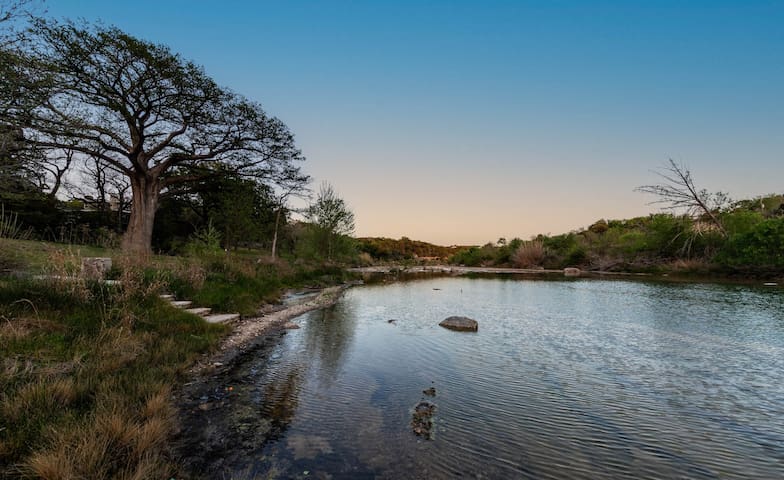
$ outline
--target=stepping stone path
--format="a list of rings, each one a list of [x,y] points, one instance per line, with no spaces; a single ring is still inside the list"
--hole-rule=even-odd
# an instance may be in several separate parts
[[[232,321],[240,318],[240,314],[238,313],[211,314],[211,308],[203,307],[190,308],[192,304],[192,301],[183,300],[179,301],[174,299],[174,296],[169,294],[163,294],[159,297],[168,301],[172,306],[183,309],[188,312],[199,316],[206,321],[210,323],[223,323]]]

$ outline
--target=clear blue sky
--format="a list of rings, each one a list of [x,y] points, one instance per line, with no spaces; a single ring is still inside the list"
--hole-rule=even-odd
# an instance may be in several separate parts
[[[289,125],[308,159],[305,168],[318,181],[329,180],[357,213],[357,235],[404,236],[441,243],[482,243],[504,237],[565,232],[603,218],[621,218],[655,211],[648,197],[632,191],[636,186],[656,180],[650,170],[672,158],[689,164],[699,184],[711,190],[724,190],[739,198],[784,190],[784,1],[446,1],[222,2],[137,0],[133,2],[51,0],[46,5],[50,16],[101,20],[143,38],[165,44],[203,66],[217,81],[259,102]]]

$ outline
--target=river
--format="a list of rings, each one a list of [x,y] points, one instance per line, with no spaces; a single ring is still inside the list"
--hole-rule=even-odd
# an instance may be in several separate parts
[[[271,336],[221,378],[207,399],[221,407],[197,411],[194,422],[208,432],[224,430],[220,442],[194,438],[191,447],[199,457],[189,463],[206,476],[241,479],[262,478],[474,478],[589,479],[692,478],[697,479],[784,478],[784,296],[781,289],[731,285],[662,283],[634,281],[437,278],[353,288],[331,309],[311,312],[295,320],[302,328]],[[436,405],[432,440],[413,434],[411,424],[413,408],[422,400]],[[470,316],[480,322],[477,333],[453,332],[437,325],[450,315]],[[422,393],[433,386],[434,397]]]

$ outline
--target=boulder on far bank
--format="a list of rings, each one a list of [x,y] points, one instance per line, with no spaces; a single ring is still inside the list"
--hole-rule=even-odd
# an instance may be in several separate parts
[[[564,276],[571,277],[576,277],[581,275],[581,270],[578,268],[572,267],[568,267],[564,269]]]
[[[445,328],[457,331],[471,331],[475,332],[478,331],[478,322],[472,319],[467,317],[457,316],[450,316],[438,324]]]

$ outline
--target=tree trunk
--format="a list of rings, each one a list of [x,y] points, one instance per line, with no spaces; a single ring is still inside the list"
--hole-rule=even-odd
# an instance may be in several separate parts
[[[155,216],[159,200],[160,186],[157,178],[151,178],[143,174],[135,174],[131,179],[132,198],[130,216],[127,229],[123,237],[122,246],[123,251],[127,252],[147,254],[151,252],[151,242]]]
[[[280,217],[282,208],[278,208],[276,215],[275,225],[274,230],[273,238],[272,242],[271,257],[273,261],[276,259],[276,250],[278,234],[279,224]]]

